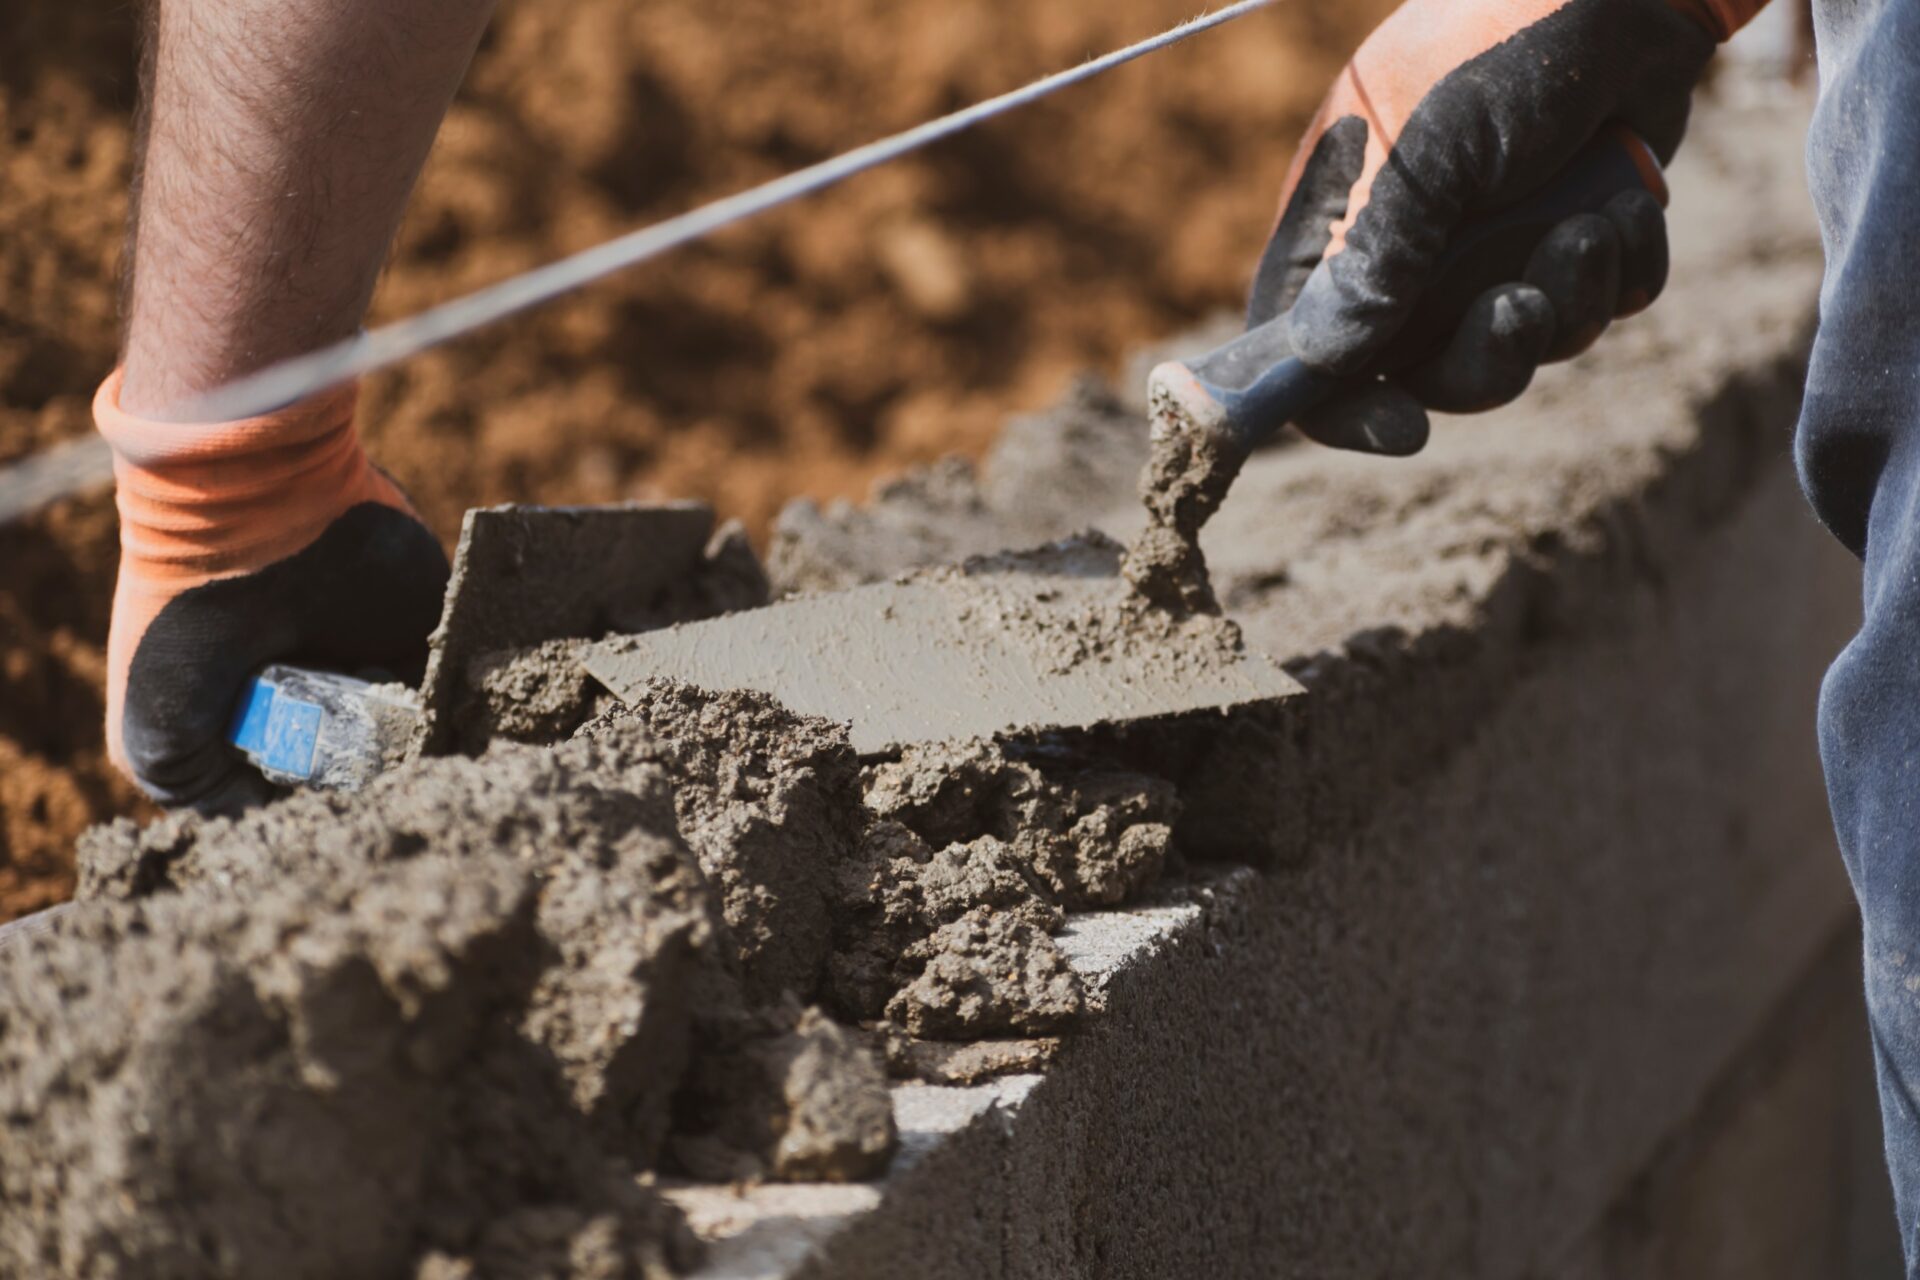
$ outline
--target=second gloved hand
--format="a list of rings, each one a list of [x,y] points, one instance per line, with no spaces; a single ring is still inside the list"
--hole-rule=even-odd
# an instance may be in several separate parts
[[[1606,125],[1623,123],[1648,143],[1662,164],[1671,159],[1684,134],[1691,94],[1716,45],[1751,17],[1763,0],[1408,0],[1363,46],[1338,80],[1297,155],[1279,222],[1258,269],[1249,309],[1250,326],[1287,312],[1291,346],[1312,368],[1346,377],[1373,369],[1413,310],[1456,229],[1473,217],[1508,207],[1545,185]],[[1394,455],[1416,452],[1428,438],[1427,409],[1466,413],[1502,405],[1526,390],[1539,364],[1569,358],[1590,346],[1614,319],[1649,305],[1665,284],[1668,260],[1664,211],[1651,193],[1629,191],[1600,211],[1569,218],[1539,245],[1521,280],[1500,283],[1478,298],[1441,352],[1325,406],[1300,423],[1307,435],[1328,445]]]
[[[95,420],[114,451],[122,552],[108,647],[107,744],[112,760],[160,804],[231,813],[270,794],[266,783],[226,744],[227,729],[246,679],[267,661],[286,660],[351,672],[369,667],[400,673],[423,662],[427,636],[438,620],[449,568],[443,551],[393,483],[369,463],[353,428],[355,394],[349,390],[323,395],[263,418],[214,425],[143,420],[120,409],[116,373],[95,397]]]

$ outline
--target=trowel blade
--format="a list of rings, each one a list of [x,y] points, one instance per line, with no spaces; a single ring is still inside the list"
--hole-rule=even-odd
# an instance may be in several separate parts
[[[853,746],[861,755],[875,755],[918,742],[1038,733],[1232,708],[1296,696],[1303,688],[1268,658],[1241,650],[1232,625],[1210,617],[1177,621],[1151,613],[1143,622],[1119,572],[1120,547],[1103,537],[1084,536],[1034,551],[984,558],[891,582],[794,600],[713,620],[605,641],[588,652],[585,668],[616,695],[631,702],[651,679],[662,677],[714,691],[748,689],[770,694],[792,711],[850,723]]]

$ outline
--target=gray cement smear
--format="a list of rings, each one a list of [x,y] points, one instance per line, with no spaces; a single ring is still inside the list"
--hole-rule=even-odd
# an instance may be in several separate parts
[[[476,754],[492,740],[551,741],[592,715],[595,691],[583,678],[571,650],[549,642],[594,639],[757,606],[768,598],[766,577],[737,521],[716,529],[713,510],[700,502],[572,508],[512,505],[469,511],[463,523],[441,621],[432,638],[422,696],[427,715],[426,752]]]
[[[853,745],[862,755],[881,754],[911,743],[1018,735],[1201,712],[1221,712],[1295,696],[1300,687],[1262,655],[1247,653],[1233,624],[1213,615],[1177,616],[1145,604],[1120,575],[1120,547],[1102,534],[1082,533],[1031,551],[1004,552],[829,596],[799,598],[719,620],[611,639],[591,649],[585,661],[593,675],[627,701],[650,679],[665,677],[703,688],[759,690],[797,712],[850,722]]]

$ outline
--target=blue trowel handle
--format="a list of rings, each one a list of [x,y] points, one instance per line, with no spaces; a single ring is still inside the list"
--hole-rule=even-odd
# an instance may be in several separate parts
[[[1472,303],[1489,288],[1522,279],[1532,253],[1547,235],[1571,216],[1601,211],[1617,194],[1634,189],[1649,191],[1665,206],[1668,192],[1659,163],[1642,139],[1621,126],[1600,133],[1549,185],[1512,207],[1469,221],[1456,232],[1422,294],[1422,300],[1375,367],[1351,380],[1314,372],[1292,355],[1284,314],[1175,371],[1189,400],[1197,390],[1218,407],[1204,419],[1250,451],[1290,422],[1342,392],[1426,360],[1442,351]]]
[[[405,686],[375,684],[346,675],[275,664],[261,669],[246,683],[228,731],[228,741],[269,780],[280,785],[355,791],[413,751],[423,722],[417,699]]]

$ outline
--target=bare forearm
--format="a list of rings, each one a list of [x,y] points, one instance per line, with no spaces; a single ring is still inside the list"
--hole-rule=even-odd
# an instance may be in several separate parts
[[[272,362],[348,335],[360,324],[401,213],[446,107],[468,63],[495,0],[159,0],[153,20],[146,141],[137,214],[121,404],[130,412],[160,415],[180,400]]]

